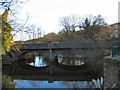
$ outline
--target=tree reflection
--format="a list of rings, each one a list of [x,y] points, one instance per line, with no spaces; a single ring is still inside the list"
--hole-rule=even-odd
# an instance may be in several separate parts
[[[36,56],[33,62],[32,60],[29,64],[28,62],[27,64],[37,67],[43,67],[49,65],[49,63],[50,63],[48,58],[41,56]]]
[[[83,58],[70,57],[63,57],[60,61],[58,58],[58,62],[62,64],[73,66],[75,66],[79,65],[84,64]]]
[[[56,81],[51,84],[52,83],[47,83],[44,81],[30,80],[14,80],[16,88],[41,88],[39,87],[44,88],[49,88],[47,87],[53,88],[57,87],[62,88],[73,88],[73,90],[75,90],[79,88],[100,88],[98,89],[102,90],[103,80],[102,76],[101,78],[98,79],[100,80],[96,79],[97,80],[93,79],[90,81],[62,81],[58,82],[58,80],[56,83]]]
[[[103,77],[99,78],[95,79],[97,80],[93,79],[90,81],[63,81],[62,84],[64,87],[71,88],[75,88],[73,89],[80,88],[100,88],[98,89],[102,90],[103,86]]]
[[[36,88],[40,87],[40,83],[44,82],[42,81],[37,81],[33,80],[35,81],[31,80],[14,80],[16,88]]]
[[[36,87],[40,87],[40,83],[43,81],[31,81],[27,82],[29,83],[31,87],[35,88]]]
[[[103,77],[99,77],[101,78],[93,79],[91,80],[93,81],[87,81],[88,84],[90,88],[100,88],[98,89],[102,90],[103,86]]]
[[[15,88],[24,88],[23,84],[25,83],[25,80],[14,80],[15,86]]]
[[[89,88],[87,82],[88,81],[81,81],[83,82],[79,81],[63,81],[62,83],[63,87],[72,88],[76,89],[77,88]]]

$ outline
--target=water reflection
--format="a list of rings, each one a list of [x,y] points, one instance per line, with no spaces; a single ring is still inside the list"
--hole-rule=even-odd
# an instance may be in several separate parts
[[[58,62],[61,64],[72,66],[76,66],[84,64],[84,58],[82,57],[65,57],[59,56],[58,58]],[[46,57],[40,56],[36,56],[34,62],[30,63],[26,63],[28,64],[36,67],[44,67],[50,64],[50,62],[48,58]]]
[[[48,83],[48,81],[43,81],[29,80],[14,80],[15,86],[15,88],[74,88],[72,89],[79,88],[102,88],[103,84],[103,77],[101,77],[101,78],[96,80],[94,79],[91,81],[55,81],[52,83]]]
[[[84,60],[84,56],[79,56],[69,57],[71,56],[66,57],[59,55],[58,58],[58,62],[62,64],[72,66],[76,66],[83,65],[85,63]]]
[[[42,56],[36,56],[35,58],[35,62],[30,63],[30,65],[37,67],[44,67],[48,65],[49,65],[49,63],[48,59],[46,59]]]
[[[14,81],[16,84],[16,88],[89,88],[89,86],[87,82],[88,81],[81,81],[83,82],[77,81],[55,81],[52,83],[48,83],[48,81],[38,81],[24,80],[14,80]]]
[[[78,81],[63,81],[62,84],[62,86],[69,88],[89,88],[89,83],[88,85],[87,81],[80,81],[82,82]]]
[[[24,80],[14,80],[15,84],[15,88],[34,88],[39,86],[40,88],[39,83],[42,81],[36,81]]]
[[[14,80],[15,84],[15,87],[18,88],[94,88],[101,85],[99,83],[101,82],[97,82],[100,80],[95,81],[94,79],[91,81],[86,81],[88,80],[84,81],[61,81],[63,80],[59,81],[55,81],[52,83],[48,83],[48,81],[43,80],[45,81],[40,80],[42,81],[34,80]],[[76,65],[80,65],[84,64],[84,59],[78,58],[60,58],[59,56],[58,61],[58,62],[62,64],[71,65],[75,66]],[[50,60],[42,56],[36,56],[35,58],[35,62],[30,63],[30,65],[37,67],[43,67],[49,65],[50,62],[48,61]]]

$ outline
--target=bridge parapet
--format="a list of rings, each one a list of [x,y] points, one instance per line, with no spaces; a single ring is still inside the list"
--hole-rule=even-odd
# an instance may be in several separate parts
[[[67,43],[63,42],[61,43],[49,43],[35,44],[23,44],[21,48],[21,50],[38,50],[42,49],[40,50],[44,49],[42,50],[49,49],[70,49],[79,48],[77,49],[82,48],[87,48],[85,49],[89,48],[87,49],[92,48],[111,48],[112,46],[117,44],[117,42],[92,42],[78,43],[69,43],[65,42]]]

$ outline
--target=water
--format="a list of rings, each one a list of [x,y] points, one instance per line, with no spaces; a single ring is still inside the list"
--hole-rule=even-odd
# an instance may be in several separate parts
[[[65,65],[72,66],[76,66],[83,65],[85,63],[84,60],[84,56],[81,55],[69,56],[58,55],[58,62]]]
[[[76,66],[84,64],[83,60],[82,59],[68,58],[62,58],[58,57],[58,63],[65,65],[74,66]],[[49,65],[49,63],[50,63],[48,59],[46,59],[42,56],[36,56],[35,58],[35,62],[29,63],[27,64],[29,64],[36,67],[43,67]],[[68,59],[69,59],[69,60],[68,61]]]
[[[49,61],[47,60],[43,60],[45,59],[41,56],[36,56],[35,58],[35,62],[30,63],[30,65],[37,67],[43,67],[48,65],[49,63]]]
[[[15,86],[17,88],[91,88],[92,87],[93,88],[98,87],[94,85],[99,85],[100,87],[100,82],[97,82],[101,80],[95,81],[94,79],[91,81],[53,81],[53,83],[49,83],[48,81],[36,80],[14,80]],[[45,58],[41,56],[36,56],[35,58],[35,62],[29,64],[36,67],[43,67],[49,65],[49,61],[46,59],[45,61]],[[59,60],[60,64],[62,61],[63,60]],[[71,62],[70,60],[69,64]],[[63,62],[66,63],[68,62]],[[79,61],[78,63],[80,63]],[[75,62],[74,64],[76,64]]]
[[[14,80],[14,81],[16,84],[16,88],[89,88],[89,86],[87,82],[87,81],[80,82],[78,81],[55,81],[52,83],[48,83],[48,81],[39,81],[25,80]]]

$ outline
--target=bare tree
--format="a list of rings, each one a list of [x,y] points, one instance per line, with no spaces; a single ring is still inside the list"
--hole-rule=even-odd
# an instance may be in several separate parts
[[[73,39],[75,34],[76,27],[82,28],[81,27],[81,18],[74,14],[70,15],[72,16],[61,17],[59,23],[60,21],[60,25],[61,25],[63,29],[62,29],[66,35],[67,37],[67,38],[71,39],[69,38]]]
[[[75,29],[78,25],[79,21],[78,16],[74,14],[75,15],[71,15],[70,18],[71,26],[71,30],[75,31]]]
[[[70,17],[70,28],[72,31],[74,36],[75,32],[77,26],[78,27],[80,28],[81,24],[81,19],[78,15],[72,14]]]
[[[69,35],[70,25],[70,18],[71,17],[68,16],[60,18],[60,22],[59,20],[61,26],[63,27],[63,31],[64,31],[67,37]]]
[[[26,28],[28,27],[27,23],[30,17],[29,16],[27,12],[26,17],[27,15],[26,20],[22,20],[16,16],[20,13],[19,12],[21,7],[20,8],[21,4],[22,4],[26,2],[28,0],[1,0],[0,3],[0,10],[4,11],[4,10],[8,9],[9,11],[8,23],[11,25],[13,30],[12,31],[13,37],[16,36],[17,33],[22,32],[26,32]]]
[[[42,32],[41,27],[38,27],[37,30],[37,38],[41,38],[42,36]]]
[[[25,36],[26,38],[29,37],[29,39],[34,39],[40,36],[41,35],[41,31],[40,27],[38,30],[37,27],[37,26],[33,24],[30,24],[28,23],[30,19],[30,17],[28,13],[26,13],[26,19],[21,20],[23,19],[17,17],[17,16],[19,13],[20,8],[21,4],[25,3],[29,0],[2,0],[0,3],[1,6],[0,6],[2,10],[9,9],[10,13],[9,14],[9,23],[12,27],[13,28],[12,33],[13,37],[17,36],[18,37],[17,35],[19,35],[22,41],[23,39],[24,41]],[[22,35],[19,34],[22,33]]]
[[[9,12],[10,15],[15,17],[16,18],[17,18],[16,15],[17,14],[20,12],[21,4],[22,4],[28,1],[29,0],[1,0],[0,3],[0,10],[5,11],[3,10],[9,9],[10,13]]]
[[[108,24],[105,22],[105,18],[103,16],[99,15],[98,15],[94,17],[96,22],[96,25],[103,25],[103,26]]]

